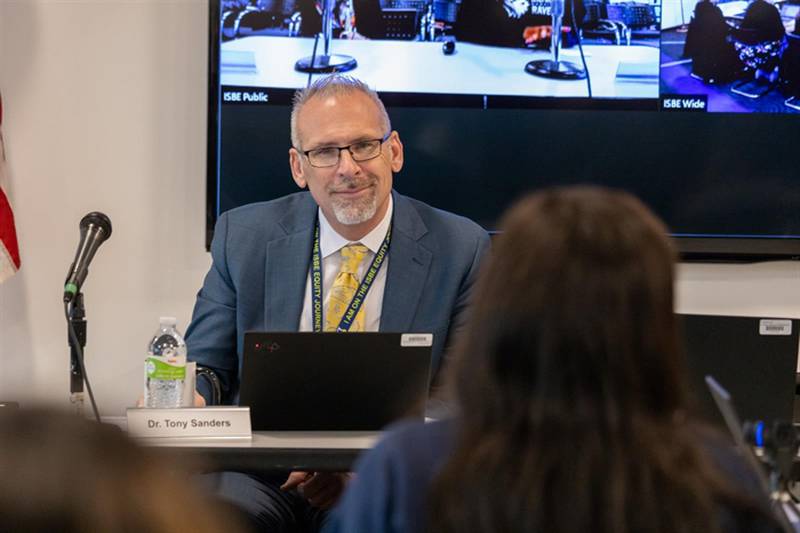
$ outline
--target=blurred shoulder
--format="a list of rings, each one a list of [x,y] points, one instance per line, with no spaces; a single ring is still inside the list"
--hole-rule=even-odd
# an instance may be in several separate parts
[[[416,478],[421,474],[425,477],[437,469],[448,455],[455,441],[455,420],[444,420],[426,423],[419,421],[405,421],[390,426],[374,448],[364,456],[358,465],[359,469],[370,469],[382,463],[382,469],[391,464],[390,469],[400,476]]]

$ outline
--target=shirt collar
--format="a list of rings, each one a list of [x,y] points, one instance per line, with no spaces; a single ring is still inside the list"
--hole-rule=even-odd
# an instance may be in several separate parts
[[[318,213],[320,228],[320,252],[323,259],[337,252],[343,247],[352,242],[338,234],[329,223],[321,209],[318,208]],[[372,252],[377,254],[382,244],[390,225],[393,211],[393,199],[391,195],[389,197],[389,205],[383,218],[377,226],[364,237],[358,241],[367,247]]]

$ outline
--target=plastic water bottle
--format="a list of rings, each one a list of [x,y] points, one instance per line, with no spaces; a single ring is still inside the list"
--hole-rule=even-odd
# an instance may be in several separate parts
[[[185,341],[176,328],[176,319],[172,317],[159,317],[160,326],[149,343],[147,357],[145,363],[145,408],[176,408],[181,406],[186,373],[186,360],[187,350]]]

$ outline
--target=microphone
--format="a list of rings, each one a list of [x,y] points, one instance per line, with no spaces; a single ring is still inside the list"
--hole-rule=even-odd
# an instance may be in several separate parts
[[[111,220],[104,214],[100,212],[91,212],[84,216],[79,223],[80,233],[80,239],[74,260],[68,272],[64,287],[64,295],[63,299],[65,303],[71,302],[80,289],[88,273],[88,267],[100,245],[112,234]]]

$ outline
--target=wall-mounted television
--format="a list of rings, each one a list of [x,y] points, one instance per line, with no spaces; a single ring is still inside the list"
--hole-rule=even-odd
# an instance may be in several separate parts
[[[207,244],[219,213],[244,204],[278,197],[297,190],[288,168],[290,102],[294,91],[320,76],[320,58],[377,89],[404,144],[407,162],[394,181],[397,191],[471,218],[493,232],[500,214],[523,192],[555,184],[590,183],[622,188],[639,196],[667,222],[687,259],[750,260],[800,257],[800,178],[796,148],[800,141],[800,106],[795,105],[800,73],[795,25],[800,0],[675,1],[540,0],[210,0]],[[748,31],[754,10],[773,23],[769,42]]]

